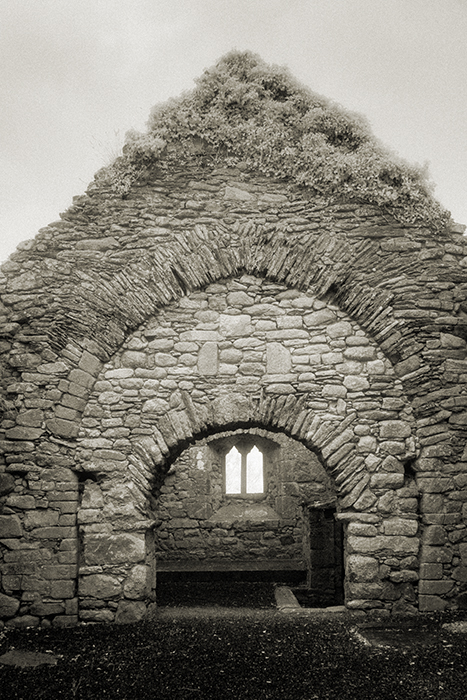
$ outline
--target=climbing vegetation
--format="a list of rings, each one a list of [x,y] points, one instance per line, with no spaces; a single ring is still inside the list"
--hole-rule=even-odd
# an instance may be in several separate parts
[[[433,186],[429,179],[426,167],[408,164],[380,143],[373,134],[366,119],[343,108],[299,84],[286,69],[268,65],[253,53],[233,51],[226,55],[198,79],[193,90],[154,108],[150,114],[147,133],[130,132],[121,156],[106,171],[117,191],[125,193],[144,171],[156,163],[169,165],[173,162],[182,163],[185,156],[193,154],[193,143],[201,143],[214,162],[217,158],[273,177],[290,179],[320,195],[331,198],[344,197],[378,205],[388,209],[396,219],[406,224],[428,225],[436,229],[444,229],[450,214],[433,198]]]

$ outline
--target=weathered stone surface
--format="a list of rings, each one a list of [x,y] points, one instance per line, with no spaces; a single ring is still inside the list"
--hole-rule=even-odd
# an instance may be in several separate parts
[[[0,515],[0,538],[12,538],[21,537],[23,533],[21,522],[17,515]]]
[[[343,384],[348,391],[363,391],[369,388],[369,384],[368,380],[364,377],[358,376],[352,376],[350,375],[345,377]]]
[[[249,336],[253,329],[251,325],[251,316],[242,314],[233,316],[222,314],[220,317],[219,330],[222,336],[229,337],[234,337]]]
[[[124,584],[123,590],[126,598],[137,600],[141,600],[145,598],[147,586],[148,572],[146,565],[137,565],[132,568],[129,576]]]
[[[418,523],[416,520],[399,518],[391,518],[383,521],[382,526],[383,533],[386,535],[402,535],[410,537],[416,535],[418,531]]]
[[[336,319],[335,313],[332,311],[327,309],[323,309],[309,314],[304,317],[304,323],[309,327],[318,327],[333,323]]]
[[[419,577],[417,572],[412,570],[408,570],[404,569],[405,570],[391,572],[389,576],[389,580],[393,583],[397,584],[410,582],[414,583],[418,581]]]
[[[56,602],[54,603],[48,603],[37,601],[31,605],[30,610],[30,614],[37,616],[42,617],[53,615],[59,615],[65,613],[65,604]]]
[[[419,608],[420,612],[429,612],[444,611],[448,605],[447,601],[438,596],[434,595],[419,595]]]
[[[0,593],[0,619],[4,619],[9,618],[14,616],[18,610],[20,606],[20,602],[15,598]]]
[[[213,376],[217,374],[218,370],[218,346],[216,342],[207,342],[202,345],[199,351],[198,358],[198,370],[201,375]]]
[[[347,348],[344,352],[344,357],[348,360],[354,360],[364,362],[370,361],[375,359],[376,355],[375,348],[371,346],[355,346]]]
[[[15,486],[15,480],[13,476],[9,474],[0,473],[0,496],[4,496],[14,490]]]
[[[55,435],[66,438],[73,438],[77,436],[79,431],[79,426],[74,422],[60,418],[55,418],[55,419],[47,421],[47,426],[50,431]]]
[[[385,550],[399,554],[417,554],[419,549],[419,541],[417,537],[395,536],[387,536],[379,535],[373,538],[352,536],[348,538],[348,543],[349,551],[359,553],[367,553]]]
[[[356,554],[352,554],[347,557],[346,574],[349,581],[362,582],[376,581],[379,577],[379,564],[376,559]]]
[[[453,580],[421,580],[419,584],[419,593],[422,595],[442,595],[446,594],[452,590],[454,584]]]
[[[26,529],[39,528],[58,525],[59,521],[59,511],[57,510],[48,509],[41,511],[30,511],[25,514],[24,524]]]
[[[105,608],[106,609],[99,609],[81,610],[79,616],[82,621],[87,622],[95,622],[110,623],[115,620],[115,613],[109,609]]]
[[[23,615],[6,621],[5,626],[9,628],[22,629],[26,629],[30,627],[37,627],[40,623],[40,618],[36,616],[30,615]]]
[[[411,429],[409,424],[403,421],[382,421],[380,429],[380,436],[383,438],[405,438],[411,436]]]
[[[124,563],[141,561],[145,555],[144,537],[128,533],[120,533],[122,534],[104,535],[89,535],[85,541],[85,559],[87,565],[96,565]]]
[[[244,201],[250,201],[255,199],[254,195],[246,190],[241,189],[237,187],[227,186],[225,188],[225,192],[224,196],[226,199],[230,199]]]
[[[16,426],[16,427],[5,431],[5,437],[10,440],[20,440],[31,441],[35,440],[41,436],[43,432],[42,428],[37,428],[22,426]]]
[[[432,525],[425,528],[423,532],[422,539],[423,543],[427,545],[444,545],[447,541],[447,536],[445,528],[439,525]]]
[[[81,500],[81,509],[98,509],[102,508],[104,504],[104,500],[101,488],[98,484],[91,480],[85,482],[83,493]]]
[[[370,481],[370,487],[377,489],[397,489],[402,487],[404,483],[404,475],[399,473],[387,472],[382,472],[377,474],[372,475]]]
[[[118,624],[132,624],[141,621],[146,615],[146,606],[144,602],[140,601],[135,601],[121,600],[118,606],[115,621]]]
[[[79,582],[79,592],[82,597],[91,597],[101,599],[109,599],[120,595],[122,588],[120,581],[116,577],[104,574],[92,574],[94,575],[83,576]]]
[[[290,351],[280,343],[268,343],[266,347],[266,372],[269,374],[289,374],[292,365]]]
[[[22,495],[12,494],[6,499],[6,504],[8,507],[20,509],[34,509],[36,503],[34,497],[29,495]]]

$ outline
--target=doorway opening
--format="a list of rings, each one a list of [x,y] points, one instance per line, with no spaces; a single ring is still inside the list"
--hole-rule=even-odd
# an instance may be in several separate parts
[[[260,428],[242,428],[209,436],[186,448],[171,465],[159,493],[156,516],[159,524],[154,534],[157,577],[156,599],[158,605],[181,605],[183,600],[196,601],[196,591],[200,592],[200,604],[206,604],[207,591],[211,590],[221,605],[231,598],[233,606],[237,598],[249,600],[253,591],[268,590],[267,600],[276,585],[313,589],[320,601],[340,601],[337,585],[331,586],[330,580],[340,581],[343,568],[332,574],[324,570],[342,559],[342,537],[329,530],[329,523],[335,523],[326,510],[320,509],[319,516],[313,517],[311,505],[317,502],[336,503],[333,482],[314,453],[292,438]],[[323,545],[333,547],[332,555],[317,551]],[[340,546],[340,555],[333,551]]]
[[[304,516],[308,540],[306,548],[307,564],[307,574],[306,585],[301,585],[292,589],[295,596],[302,607],[323,608],[333,606],[339,606],[344,604],[344,583],[343,530],[342,523],[336,519],[336,510],[333,504],[323,504],[304,508]]]

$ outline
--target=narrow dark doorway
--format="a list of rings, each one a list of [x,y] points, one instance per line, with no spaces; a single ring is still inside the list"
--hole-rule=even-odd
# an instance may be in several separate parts
[[[335,507],[312,507],[305,509],[306,550],[307,568],[308,568],[306,589],[293,590],[301,605],[308,607],[326,607],[344,604],[344,593],[343,534],[342,525],[335,517]]]

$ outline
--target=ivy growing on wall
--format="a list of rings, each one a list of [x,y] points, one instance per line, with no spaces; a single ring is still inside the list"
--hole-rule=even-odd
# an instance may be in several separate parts
[[[251,52],[229,52],[197,80],[195,89],[154,108],[150,115],[147,133],[129,132],[121,155],[106,172],[117,192],[125,193],[144,171],[156,163],[168,165],[172,162],[182,163],[185,155],[193,153],[193,142],[201,142],[212,158],[221,157],[232,165],[238,165],[277,178],[287,178],[325,197],[345,197],[381,206],[390,210],[391,214],[402,223],[428,225],[439,230],[444,228],[450,215],[433,197],[433,187],[425,167],[408,164],[377,141],[365,119],[316,94],[296,82],[286,69],[268,65]]]

